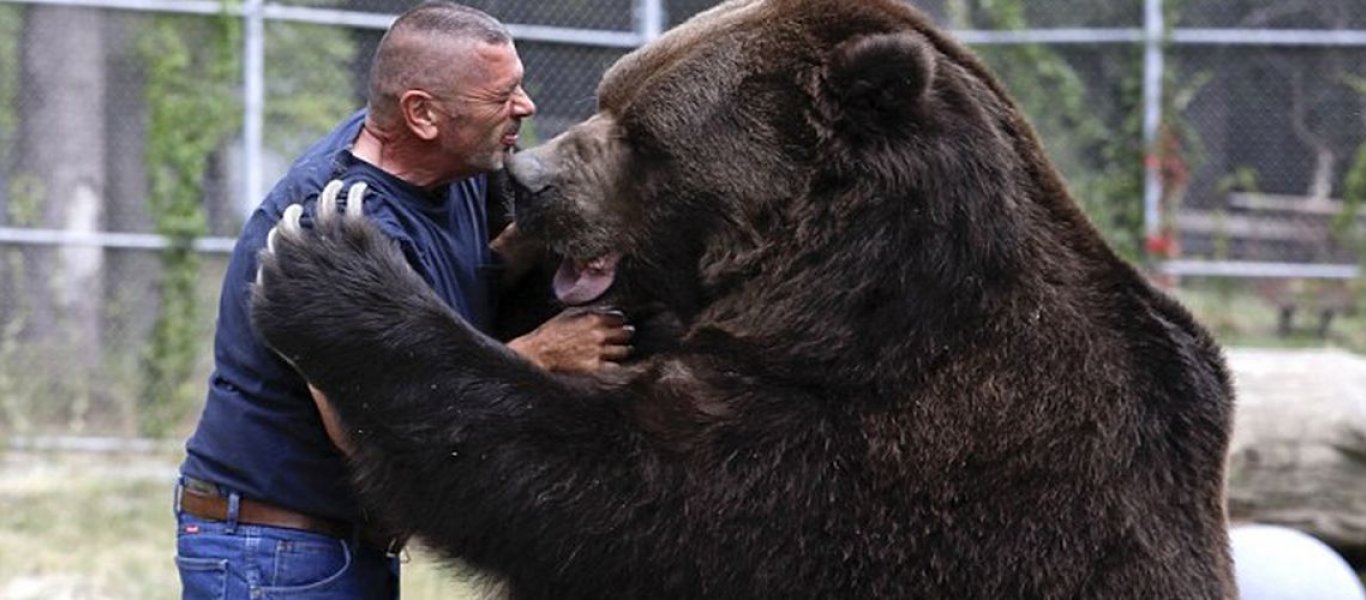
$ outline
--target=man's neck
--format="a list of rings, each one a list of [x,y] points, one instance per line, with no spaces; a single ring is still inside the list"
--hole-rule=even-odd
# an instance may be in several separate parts
[[[421,188],[431,188],[447,182],[444,178],[421,166],[423,156],[427,151],[416,148],[409,144],[405,144],[395,136],[389,135],[366,121],[363,125],[351,149],[352,154],[357,158],[372,165],[389,174]]]

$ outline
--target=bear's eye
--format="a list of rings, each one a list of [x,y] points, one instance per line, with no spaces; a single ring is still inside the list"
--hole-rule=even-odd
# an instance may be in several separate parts
[[[612,137],[613,142],[621,145],[632,152],[644,157],[660,157],[666,154],[664,146],[652,130],[639,121],[628,117],[622,119],[609,135]]]
[[[622,143],[624,148],[645,161],[662,162],[670,156],[668,145],[651,133],[632,136],[623,139]]]

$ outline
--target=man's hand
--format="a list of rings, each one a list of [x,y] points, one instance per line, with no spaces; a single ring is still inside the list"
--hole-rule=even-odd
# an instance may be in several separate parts
[[[625,359],[631,351],[630,343],[634,330],[619,311],[570,309],[557,315],[530,333],[509,342],[508,347],[529,361],[548,371],[567,372],[587,372],[597,370]]]

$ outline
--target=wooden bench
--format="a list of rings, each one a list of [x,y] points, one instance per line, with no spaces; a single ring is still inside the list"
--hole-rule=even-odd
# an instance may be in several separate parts
[[[1187,274],[1197,272],[1195,257],[1201,257],[1211,265],[1221,265],[1222,269],[1207,269],[1205,273],[1240,276],[1255,280],[1258,294],[1277,308],[1278,314],[1277,332],[1284,337],[1294,331],[1296,313],[1309,313],[1318,317],[1313,328],[1320,337],[1327,337],[1335,316],[1352,313],[1357,309],[1353,283],[1362,276],[1360,250],[1356,247],[1366,235],[1366,210],[1360,211],[1344,231],[1338,223],[1347,207],[1340,200],[1269,194],[1233,193],[1227,197],[1227,208],[1222,210],[1182,210],[1175,218]]]

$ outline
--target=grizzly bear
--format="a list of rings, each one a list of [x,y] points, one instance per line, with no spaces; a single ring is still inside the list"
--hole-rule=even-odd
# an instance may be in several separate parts
[[[454,316],[365,218],[321,209],[310,228],[287,219],[263,259],[252,312],[259,332],[333,402],[357,445],[352,461],[363,500],[431,548],[498,576],[517,599],[945,598],[1213,599],[1234,597],[1222,494],[1233,397],[1220,349],[1190,314],[1112,252],[1077,207],[1020,111],[981,62],[914,9],[897,0],[735,0],[706,11],[614,64],[599,86],[597,114],[559,137],[509,159],[519,228],[565,259],[553,286],[566,304],[619,307],[637,325],[635,360],[588,376],[543,373]]]

